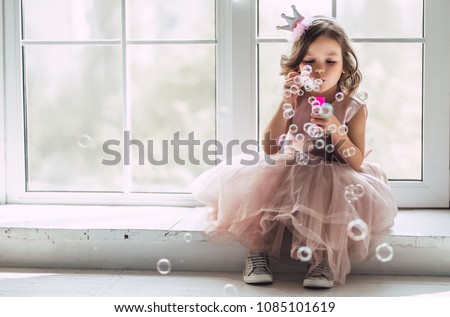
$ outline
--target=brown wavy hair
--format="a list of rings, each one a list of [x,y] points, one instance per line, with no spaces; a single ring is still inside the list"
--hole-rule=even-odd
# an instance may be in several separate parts
[[[358,88],[362,79],[362,75],[359,70],[359,66],[357,58],[350,41],[344,29],[334,21],[325,17],[315,17],[311,25],[301,37],[296,41],[293,44],[290,55],[282,55],[281,60],[281,75],[286,76],[289,72],[298,71],[299,66],[307,52],[311,44],[317,39],[321,37],[327,37],[334,40],[340,45],[343,56],[343,68],[344,72],[338,82],[339,89],[349,95],[354,93]]]

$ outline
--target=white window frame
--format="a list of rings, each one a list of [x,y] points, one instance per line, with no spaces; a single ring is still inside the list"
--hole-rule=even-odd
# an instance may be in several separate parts
[[[185,193],[150,194],[146,193],[134,193],[130,191],[130,166],[124,164],[123,192],[119,193],[93,192],[89,193],[69,192],[40,192],[36,191],[26,192],[26,173],[24,121],[22,90],[22,43],[29,45],[51,43],[74,44],[122,44],[122,52],[123,78],[127,77],[126,46],[130,44],[158,44],[171,42],[178,43],[216,43],[218,47],[218,41],[204,40],[178,40],[172,41],[146,40],[125,40],[124,24],[122,22],[122,38],[110,40],[78,41],[50,41],[26,40],[21,43],[21,35],[20,31],[21,19],[20,11],[21,1],[9,0],[1,0],[3,9],[6,33],[3,41],[7,63],[5,63],[5,85],[7,93],[5,97],[5,117],[9,119],[5,123],[5,144],[6,160],[1,163],[6,175],[5,195],[5,202],[15,204],[87,204],[118,205],[148,205],[199,206],[198,202],[194,200],[191,194]],[[130,114],[128,105],[127,90],[124,90],[122,117],[122,131],[130,130]],[[123,22],[126,15],[125,6],[126,0],[121,0]],[[217,10],[222,10],[217,5]],[[124,80],[124,89],[126,84]]]
[[[6,204],[6,176],[5,135],[5,127],[6,123],[5,116],[5,72],[4,65],[5,61],[4,54],[4,23],[0,23],[0,123],[1,121],[0,128],[0,204]],[[3,17],[4,9],[3,0],[0,3],[0,17]]]
[[[449,129],[450,82],[449,75],[450,63],[448,59],[450,52],[450,31],[446,24],[450,10],[450,2],[443,0],[424,0],[424,36],[425,40],[423,54],[423,158],[423,181],[392,181],[391,186],[398,205],[401,207],[422,208],[432,207],[437,208],[449,208]]]
[[[0,70],[2,75],[0,92],[3,97],[0,103],[2,110],[0,118],[4,124],[0,131],[0,176],[3,181],[0,184],[0,203],[55,204],[93,204],[138,205],[146,204],[157,205],[194,206],[198,205],[190,194],[181,194],[87,193],[25,192],[25,181],[24,132],[21,77],[20,10],[20,1],[12,0],[1,0],[0,12],[4,18],[4,30],[1,25],[1,58]],[[424,80],[423,99],[424,105],[434,105],[426,107],[423,116],[423,181],[390,181],[398,207],[418,208],[423,207],[449,207],[449,98],[450,82],[448,71],[450,64],[447,58],[450,54],[450,31],[444,24],[450,11],[450,2],[443,0],[424,0],[425,41],[424,46]],[[241,141],[258,138],[257,119],[257,67],[256,44],[256,0],[216,0],[217,54],[217,139],[224,144],[233,139]]]

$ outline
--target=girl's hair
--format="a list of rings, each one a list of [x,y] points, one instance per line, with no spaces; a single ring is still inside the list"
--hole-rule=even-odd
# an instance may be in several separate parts
[[[343,68],[344,72],[341,77],[338,83],[339,89],[349,95],[355,92],[358,88],[362,79],[362,75],[358,68],[358,61],[350,42],[350,41],[343,28],[334,21],[324,17],[315,17],[311,25],[299,39],[293,43],[290,56],[283,55],[281,58],[281,75],[285,76],[290,72],[295,71],[299,71],[299,66],[307,52],[311,44],[317,39],[321,37],[327,37],[336,41],[341,47],[343,58]]]

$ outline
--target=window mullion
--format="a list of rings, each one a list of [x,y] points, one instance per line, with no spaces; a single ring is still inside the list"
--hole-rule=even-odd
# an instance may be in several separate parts
[[[7,153],[5,163],[7,167],[5,170],[5,202],[16,202],[24,195],[26,187],[25,158],[25,141],[23,103],[22,90],[22,68],[21,61],[22,55],[20,19],[20,1],[9,0],[5,0],[3,9],[5,30],[4,35],[4,60],[9,62],[4,64],[5,96],[5,144],[5,153]]]
[[[121,39],[122,57],[122,92],[123,96],[122,105],[122,131],[130,131],[130,137],[131,135],[131,106],[128,88],[129,77],[127,55],[127,34],[126,23],[127,25],[126,16],[127,16],[126,9],[126,0],[121,0],[121,8],[122,16],[121,20],[122,26],[121,24],[122,35]],[[123,168],[123,194],[129,194],[131,190],[131,186],[132,170],[130,165],[123,164]]]
[[[231,67],[232,63],[232,5],[231,1],[226,1],[216,0],[216,37],[217,41],[216,52],[216,139],[223,144],[227,143],[232,137],[231,129],[232,123],[231,113],[232,109],[232,71]]]
[[[5,77],[4,66],[4,36],[3,23],[0,23],[0,86],[0,110],[0,120],[2,123],[0,130],[0,193],[0,204],[5,204],[6,200],[6,174],[5,139],[5,116],[4,82]],[[3,6],[4,5],[0,5],[0,17],[4,18]]]
[[[256,90],[256,41],[255,34],[256,0],[243,0],[238,2],[230,1],[217,1],[217,130],[217,138],[224,146],[225,155],[240,153],[242,142],[246,140],[257,139]]]
[[[232,102],[231,106],[232,130],[232,140],[239,140],[240,145],[246,140],[254,140],[258,139],[257,132],[256,82],[256,22],[256,0],[246,0],[232,3],[232,62],[231,66],[232,72]]]

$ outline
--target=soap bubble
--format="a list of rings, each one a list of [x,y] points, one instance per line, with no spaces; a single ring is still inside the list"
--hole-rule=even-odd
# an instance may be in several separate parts
[[[320,91],[320,86],[318,85],[314,85],[313,87],[313,91],[318,92]]]
[[[299,91],[299,87],[296,85],[292,85],[290,88],[291,93],[295,95],[296,93],[297,95]]]
[[[367,92],[361,91],[359,92],[358,92],[356,96],[362,101],[366,101],[368,99],[368,95]]]
[[[354,189],[355,185],[349,185],[347,186],[346,186],[344,191],[345,197],[348,202],[352,202],[358,200],[358,198],[355,194]]]
[[[316,125],[313,125],[308,128],[307,133],[308,133],[310,137],[315,138],[322,138],[324,133],[322,128]]]
[[[349,185],[345,187],[345,196],[348,202],[352,202],[357,200],[363,196],[365,192],[364,187],[360,184],[356,184],[358,185]]]
[[[313,109],[311,110],[314,115],[318,115],[322,114],[322,107],[319,105],[315,105],[311,108]]]
[[[313,96],[310,96],[308,99],[308,103],[312,105],[313,105],[316,100],[317,99]]]
[[[392,260],[394,255],[394,251],[392,247],[392,246],[387,243],[381,243],[383,244],[379,244],[376,248],[376,257],[379,261],[384,262],[388,262]]]
[[[149,22],[150,26],[152,30],[159,30],[161,27],[161,21],[157,19],[151,19]]]
[[[344,100],[344,94],[341,92],[337,92],[335,95],[335,100],[339,102]]]
[[[303,129],[306,133],[310,128],[310,127],[314,127],[315,126],[314,124],[310,122],[306,122],[303,127]]]
[[[315,79],[314,82],[315,85],[320,86],[323,82],[323,80],[318,78],[319,79]]]
[[[287,89],[285,90],[284,91],[283,95],[285,98],[289,98],[293,95],[292,94],[291,90]]]
[[[169,260],[167,259],[160,259],[157,263],[156,267],[158,272],[163,275],[166,275],[170,273],[171,269],[171,264]]]
[[[303,96],[304,95],[304,91],[301,89],[299,89],[298,94],[299,96]]]
[[[323,149],[325,145],[325,141],[321,139],[318,139],[317,141],[316,139],[315,146],[318,149]]]
[[[365,192],[364,188],[361,184],[357,184],[352,187],[353,193],[355,197],[359,198],[363,197],[363,196]]]
[[[345,192],[344,190],[345,197],[348,202],[352,202],[357,200],[358,198],[354,195],[352,187],[353,187],[353,185],[349,185],[345,187]]]
[[[304,70],[300,72],[301,82],[302,80],[302,85],[304,85],[306,81],[310,80],[309,75],[310,77],[310,73],[306,71],[304,71]]]
[[[305,84],[304,87],[307,92],[309,92],[313,90],[313,84],[309,82]]]
[[[301,133],[297,133],[295,137],[295,140],[299,142],[303,142],[305,140],[305,136]]]
[[[321,106],[321,102],[320,101],[316,99],[317,100],[315,100],[310,104],[314,107],[317,106]]]
[[[305,72],[310,74],[312,71],[312,66],[308,65],[305,65],[302,70],[305,71]]]
[[[364,240],[367,236],[369,232],[369,229],[366,223],[361,219],[357,219],[350,221],[347,227],[347,231],[348,235],[351,239],[355,241],[359,241]]]
[[[313,253],[311,249],[307,246],[301,246],[303,247],[299,247],[297,251],[297,257],[300,261],[305,262],[309,261],[312,257]]]
[[[282,134],[282,136],[281,134],[277,140],[277,145],[280,147],[282,147],[284,142],[287,135],[286,134]]]
[[[298,132],[298,126],[295,124],[291,124],[289,127],[289,131],[294,134]]]
[[[296,152],[295,156],[295,160],[298,165],[308,165],[309,159],[309,155],[307,153],[301,152]]]
[[[332,153],[334,150],[334,145],[332,144],[327,144],[325,147],[325,151],[328,153]]]
[[[302,81],[301,80],[301,76],[295,76],[293,79],[294,83],[298,85],[301,85]]]
[[[322,107],[322,109],[321,116],[325,118],[329,118],[333,114],[333,110],[334,110],[331,104],[327,103],[324,103]]]
[[[327,132],[331,134],[335,133],[336,131],[337,133],[337,126],[334,124],[330,124],[327,128]]]
[[[292,119],[290,118],[294,117],[295,113],[293,109],[286,109],[288,110],[284,110],[283,115],[284,118],[287,119]]]
[[[80,136],[78,140],[78,145],[81,147],[86,148],[90,146],[92,142],[91,136],[84,134]]]
[[[288,103],[284,103],[283,106],[283,110],[293,109],[293,108],[292,104]]]
[[[348,133],[348,127],[345,125],[340,125],[338,128],[338,133],[341,135],[346,135],[344,134]]]
[[[189,243],[192,242],[192,234],[190,233],[186,233],[185,232],[184,237],[185,242]]]
[[[352,156],[356,154],[356,149],[354,147],[350,147],[350,148],[343,150],[342,154],[344,158],[347,158]]]
[[[223,286],[222,292],[223,296],[228,297],[234,297],[238,295],[238,291],[236,287],[233,284],[229,283]]]

